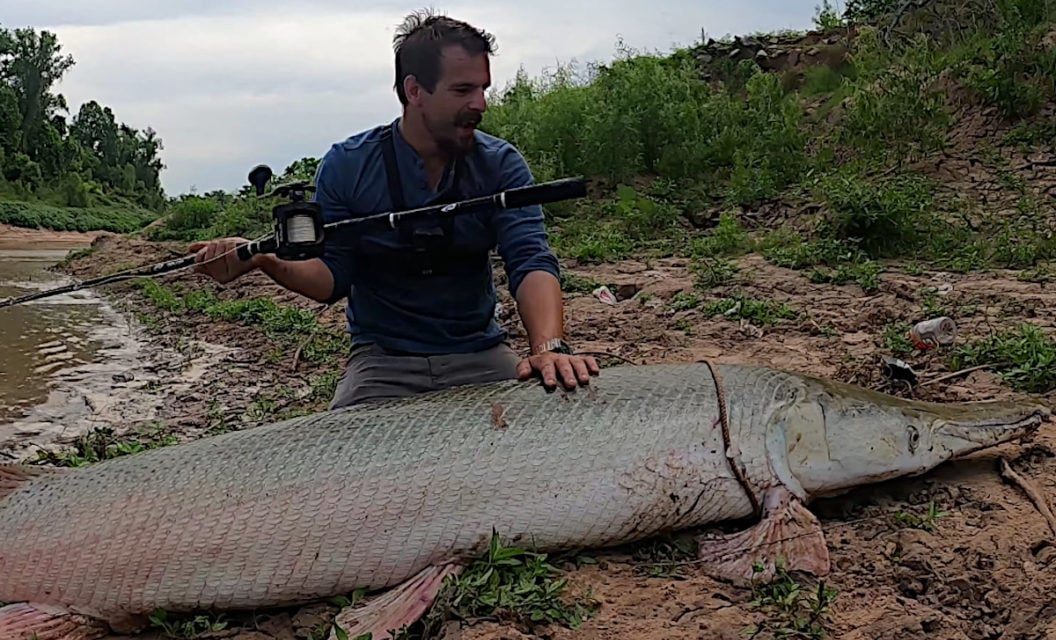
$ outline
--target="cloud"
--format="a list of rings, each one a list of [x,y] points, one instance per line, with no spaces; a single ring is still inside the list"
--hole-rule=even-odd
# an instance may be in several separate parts
[[[93,99],[111,107],[119,120],[137,128],[153,127],[164,142],[162,183],[170,195],[188,190],[237,189],[252,166],[265,161],[278,171],[301,156],[321,156],[333,142],[398,116],[399,105],[392,88],[392,35],[395,27],[412,5],[385,0],[359,10],[347,1],[321,0],[292,4],[275,0],[220,2],[185,0],[157,3],[105,0],[89,8],[55,0],[5,0],[5,27],[29,24],[56,32],[64,49],[78,61],[57,88],[67,97],[73,115],[82,102]],[[462,0],[440,7],[447,13],[481,26],[495,34],[500,49],[492,65],[493,83],[502,88],[522,65],[532,76],[555,64],[611,60],[619,37],[635,49],[665,51],[700,40],[702,30],[713,36],[809,26],[814,4],[756,0],[738,5],[673,0],[667,3],[615,0],[599,12],[589,2],[557,1],[474,3]]]

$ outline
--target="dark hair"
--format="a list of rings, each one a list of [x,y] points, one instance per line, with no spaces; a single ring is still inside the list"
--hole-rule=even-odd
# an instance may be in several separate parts
[[[393,41],[395,56],[395,88],[402,104],[408,104],[403,87],[405,76],[412,75],[430,92],[434,91],[439,77],[442,48],[454,44],[461,45],[469,54],[495,53],[494,36],[463,21],[436,14],[429,10],[419,10],[407,15],[397,30]]]

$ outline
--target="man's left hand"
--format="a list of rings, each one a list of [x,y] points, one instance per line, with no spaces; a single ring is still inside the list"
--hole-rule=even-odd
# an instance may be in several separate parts
[[[572,355],[550,352],[546,352],[528,357],[520,362],[517,369],[518,378],[522,381],[528,380],[534,373],[540,376],[545,387],[549,390],[555,389],[559,378],[567,390],[573,390],[579,385],[588,385],[591,377],[599,374],[600,369],[594,357]]]

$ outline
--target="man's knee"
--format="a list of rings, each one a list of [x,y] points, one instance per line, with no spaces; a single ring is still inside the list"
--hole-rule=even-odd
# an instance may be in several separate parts
[[[520,358],[505,342],[480,352],[447,356],[438,364],[438,376],[444,387],[487,383],[515,379]]]
[[[354,349],[347,361],[345,370],[339,380],[329,407],[332,410],[359,404],[370,401],[408,396],[426,389],[423,385],[428,382],[428,367],[422,360],[407,356],[390,355],[376,345],[362,345]]]

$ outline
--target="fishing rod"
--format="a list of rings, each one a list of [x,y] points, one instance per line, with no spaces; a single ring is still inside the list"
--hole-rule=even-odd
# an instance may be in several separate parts
[[[290,202],[274,206],[272,211],[274,222],[272,232],[234,248],[241,260],[246,261],[259,254],[272,253],[283,260],[305,260],[322,256],[328,236],[356,225],[385,222],[394,230],[403,219],[434,216],[445,217],[496,209],[510,209],[586,197],[586,181],[581,178],[566,178],[527,186],[508,189],[494,194],[454,202],[352,218],[324,224],[320,205],[307,200],[306,194],[316,189],[307,182],[296,182],[282,185],[265,194],[266,184],[274,175],[267,165],[258,165],[249,174],[249,181],[255,187],[257,198],[286,197]],[[154,276],[189,268],[196,264],[196,255],[190,255],[180,258],[1,301],[0,309],[39,299],[132,278]],[[215,257],[211,261],[223,259],[230,251]]]

